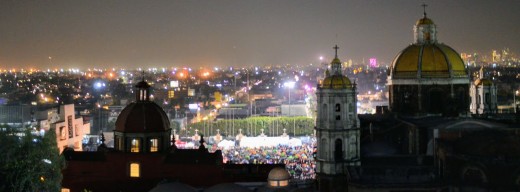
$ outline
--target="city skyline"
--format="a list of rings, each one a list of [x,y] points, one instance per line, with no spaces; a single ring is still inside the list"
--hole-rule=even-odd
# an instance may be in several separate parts
[[[48,1],[42,2],[20,1],[1,1],[0,7],[0,67],[5,68],[51,68],[57,66],[68,68],[123,67],[123,68],[185,66],[199,67],[204,66],[252,66],[319,63],[322,56],[327,63],[333,56],[331,46],[338,43],[340,56],[360,61],[375,57],[388,64],[398,52],[413,41],[412,25],[423,15],[422,2],[399,1],[395,2],[379,1],[329,1],[325,2],[299,1],[270,2],[266,1],[231,1],[206,1],[156,1],[152,2],[120,1],[107,2],[103,1]],[[513,52],[518,52],[520,48],[513,40],[520,38],[520,27],[513,18],[519,18],[520,12],[514,10],[520,3],[512,0],[499,2],[477,1],[424,1],[428,5],[426,12],[439,28],[439,42],[445,42],[460,52],[482,52],[508,47]]]

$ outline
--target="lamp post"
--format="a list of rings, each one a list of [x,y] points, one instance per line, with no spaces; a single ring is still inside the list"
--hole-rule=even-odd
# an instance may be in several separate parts
[[[514,94],[514,99],[513,106],[515,115],[517,111],[516,99],[516,95],[520,93],[519,92],[517,89]]]
[[[288,115],[291,115],[291,89],[294,88],[295,84],[295,82],[290,81],[285,83],[284,82],[284,86],[286,86],[289,90],[288,96],[289,104],[289,111]],[[295,129],[295,121],[293,117],[293,136],[297,135],[296,134]]]

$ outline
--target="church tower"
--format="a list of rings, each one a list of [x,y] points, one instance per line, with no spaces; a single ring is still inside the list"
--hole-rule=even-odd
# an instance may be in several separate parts
[[[497,89],[493,82],[485,77],[484,72],[482,67],[479,73],[479,78],[475,80],[470,89],[471,103],[470,110],[472,114],[482,115],[483,114],[497,114]]]
[[[360,136],[359,123],[356,105],[357,101],[356,94],[356,84],[351,82],[342,72],[342,64],[337,55],[338,46],[335,46],[335,56],[330,65],[330,71],[326,70],[326,77],[318,84],[317,95],[317,121],[316,125],[317,143],[317,154],[316,161],[317,165],[316,170],[318,178],[319,191],[346,191],[347,187],[347,168],[350,166],[358,166],[361,164],[360,159],[360,153],[359,140]]]

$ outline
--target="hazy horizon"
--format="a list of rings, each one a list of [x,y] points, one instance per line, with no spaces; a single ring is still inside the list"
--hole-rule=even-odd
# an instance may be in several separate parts
[[[204,1],[72,1],[63,0],[43,1],[15,1],[7,0],[0,3],[0,68],[53,68],[57,66],[68,68],[118,67],[122,68],[188,66],[192,67],[211,66],[252,66],[319,63],[319,57],[323,56],[328,63],[334,53],[332,46],[338,44],[340,59],[352,59],[359,62],[375,56],[380,62],[389,63],[395,55],[413,41],[412,28],[416,20],[422,17],[422,1],[365,1],[359,0],[339,1],[311,1],[303,0],[273,1],[242,1],[238,0]],[[520,18],[520,12],[516,10],[520,5],[520,1],[509,0],[501,1],[468,0],[454,1],[443,0],[435,1],[427,1],[427,15],[437,24],[439,42],[445,43],[459,52],[486,52],[507,47],[513,52],[520,52],[520,44],[515,40],[520,39],[520,27],[515,18]]]

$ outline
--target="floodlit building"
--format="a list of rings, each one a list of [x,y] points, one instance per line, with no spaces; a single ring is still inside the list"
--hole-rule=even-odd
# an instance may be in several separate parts
[[[470,89],[471,101],[470,110],[472,114],[482,115],[483,114],[496,114],[498,109],[497,108],[498,104],[497,101],[497,88],[495,84],[489,79],[485,78],[483,68],[480,68],[479,78],[475,80]]]
[[[36,113],[36,120],[39,125],[40,129],[47,131],[54,129],[56,133],[57,144],[60,152],[61,152],[66,148],[71,148],[77,151],[83,151],[82,142],[86,134],[90,134],[90,123],[84,121],[83,117],[75,114],[74,104],[68,104],[66,105],[61,105],[55,108],[52,108],[44,111],[40,111]]]

